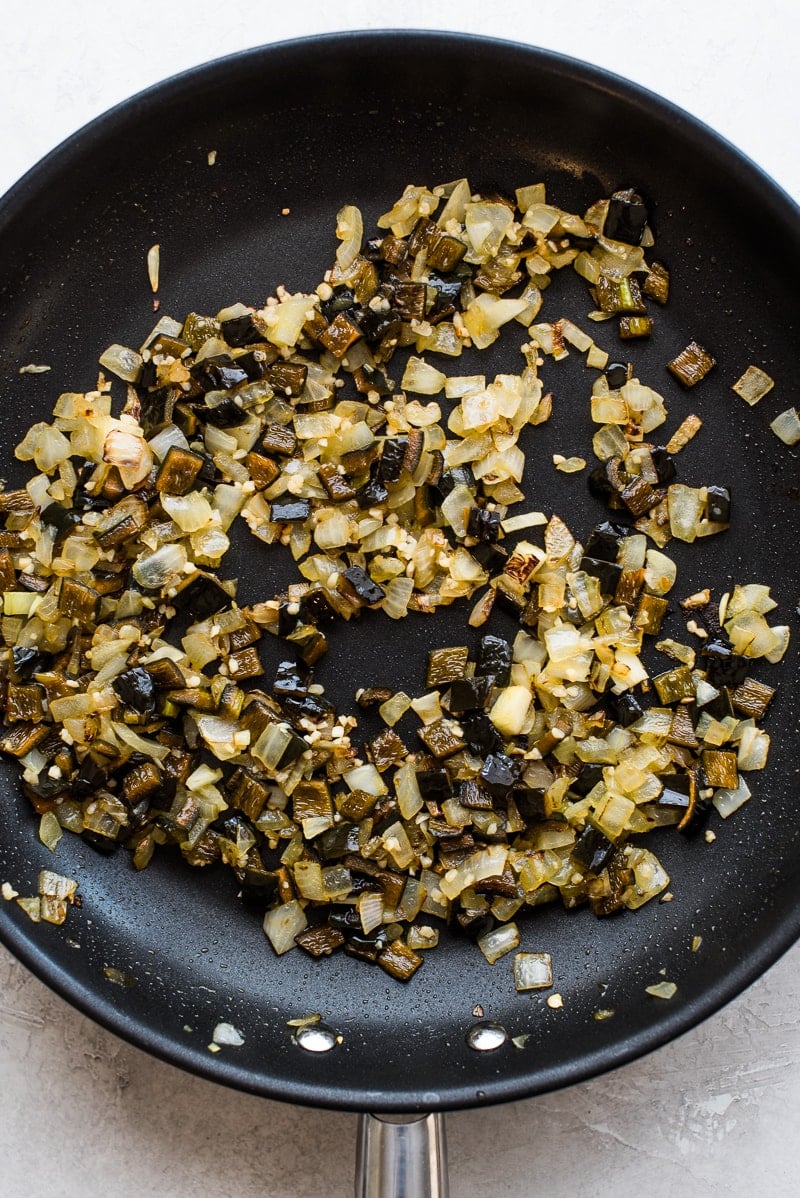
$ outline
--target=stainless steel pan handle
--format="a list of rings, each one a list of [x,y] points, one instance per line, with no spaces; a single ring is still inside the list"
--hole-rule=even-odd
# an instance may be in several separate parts
[[[360,1115],[359,1122],[356,1167],[355,1198],[449,1198],[444,1116],[438,1113],[426,1115]]]

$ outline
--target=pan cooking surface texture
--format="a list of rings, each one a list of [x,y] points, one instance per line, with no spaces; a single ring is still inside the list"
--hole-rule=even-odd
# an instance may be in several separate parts
[[[293,289],[314,287],[333,257],[335,213],[346,201],[361,205],[368,228],[409,182],[432,184],[467,175],[474,187],[512,188],[545,179],[552,202],[577,212],[618,187],[635,186],[651,198],[658,256],[671,268],[674,289],[650,343],[621,346],[609,325],[595,332],[601,345],[633,360],[638,376],[666,395],[671,431],[690,410],[704,418],[704,429],[680,460],[683,481],[734,486],[732,530],[698,548],[670,545],[679,566],[678,596],[712,583],[721,592],[734,581],[771,583],[782,622],[794,623],[800,583],[796,457],[769,432],[768,421],[790,403],[797,356],[800,249],[791,201],[729,146],[670,105],[599,71],[532,49],[447,34],[347,34],[256,50],[186,74],[128,102],[71,139],[22,181],[0,206],[0,322],[2,474],[16,480],[10,448],[34,420],[47,419],[58,392],[92,387],[98,355],[109,343],[140,344],[154,321],[144,262],[147,246],[161,243],[161,313],[212,312],[235,300],[258,304],[281,283]],[[446,937],[407,987],[344,955],[315,963],[298,951],[276,960],[256,919],[241,907],[228,871],[193,871],[164,856],[136,875],[124,851],[107,859],[66,835],[54,858],[36,839],[36,821],[18,790],[14,767],[3,760],[0,880],[33,894],[39,868],[50,867],[79,879],[83,904],[61,928],[31,924],[15,903],[1,904],[0,935],[13,952],[64,996],[117,1033],[179,1065],[237,1087],[297,1102],[390,1110],[468,1105],[529,1095],[587,1077],[664,1042],[718,1008],[768,966],[798,935],[797,725],[791,694],[798,681],[796,646],[778,669],[758,674],[781,688],[765,725],[774,739],[769,769],[753,778],[754,799],[717,831],[714,845],[664,831],[651,842],[672,877],[673,900],[610,920],[543,906],[520,920],[523,950],[551,952],[562,1010],[514,991],[509,957],[490,968],[474,944]],[[338,633],[316,676],[347,710],[357,686],[386,683],[421,694],[426,650],[469,639],[464,608],[394,624],[373,613]],[[526,487],[531,507],[558,512],[581,538],[603,514],[579,477],[560,476],[550,464],[553,452],[588,454],[590,377],[577,354],[542,371],[555,396],[553,417],[529,443]],[[278,590],[292,568],[245,534],[225,567],[246,601]],[[687,396],[663,366],[694,337],[716,355],[717,371]],[[330,1053],[306,1053],[293,1042],[287,1020],[317,1012],[343,1039]],[[583,318],[591,303],[575,277],[558,278],[545,297],[542,319]],[[526,1044],[478,1054],[465,1043],[477,1006]],[[778,380],[774,394],[750,410],[729,387],[754,362]],[[480,357],[481,372],[519,371],[521,328]],[[208,1053],[212,1030],[223,1019],[243,1032],[244,1045]],[[643,992],[663,971],[679,988],[673,1002],[659,1002]],[[17,375],[28,361],[52,364],[49,375]],[[117,969],[129,984],[111,984],[103,968]],[[600,1006],[616,1013],[603,1023],[591,1016]],[[681,637],[676,613],[664,630]]]

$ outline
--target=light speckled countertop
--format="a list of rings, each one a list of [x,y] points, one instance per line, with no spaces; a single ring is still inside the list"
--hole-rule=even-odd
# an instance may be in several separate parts
[[[0,78],[0,194],[56,142],[116,102],[180,69],[262,42],[336,29],[389,27],[454,28],[539,44],[626,74],[677,102],[727,136],[800,199],[800,158],[795,151],[800,102],[796,52],[800,39],[800,11],[793,0],[636,3],[576,0],[560,8],[521,2],[489,7],[474,0],[366,4],[361,0],[227,6],[205,0],[169,9],[155,1],[3,1],[4,66]],[[0,1198],[78,1198],[210,1195],[222,1198],[341,1198],[352,1193],[355,1117],[304,1110],[224,1090],[149,1058],[76,1013],[0,949]],[[554,1198],[589,1192],[599,1198],[644,1191],[658,1198],[679,1187],[688,1197],[735,1198],[756,1193],[778,1198],[797,1195],[796,1110],[800,1101],[800,1033],[796,996],[800,987],[800,949],[794,949],[736,1002],[677,1042],[611,1075],[560,1093],[500,1108],[455,1114],[448,1119],[453,1198],[545,1193]]]

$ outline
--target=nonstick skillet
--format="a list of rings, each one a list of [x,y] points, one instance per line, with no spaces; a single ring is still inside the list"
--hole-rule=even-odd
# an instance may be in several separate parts
[[[531,48],[453,35],[386,33],[343,35],[264,48],[200,68],[138,96],[70,139],[16,186],[0,207],[0,345],[4,401],[0,416],[4,476],[16,478],[9,449],[35,419],[45,419],[59,391],[92,386],[98,353],[111,342],[138,343],[153,322],[143,258],[149,245],[161,243],[161,312],[214,311],[229,301],[259,302],[279,283],[308,288],[330,262],[335,211],[345,202],[358,202],[372,221],[410,181],[434,183],[467,174],[474,186],[512,187],[544,178],[556,203],[576,210],[624,185],[639,187],[652,203],[659,255],[671,268],[674,292],[652,341],[628,351],[640,374],[663,391],[674,418],[696,409],[706,426],[685,457],[688,481],[731,483],[735,500],[732,529],[695,553],[676,550],[682,590],[766,580],[791,624],[799,592],[797,459],[770,432],[768,422],[790,402],[797,341],[800,258],[796,208],[768,179],[722,140],[665,102],[610,75]],[[594,1075],[667,1041],[725,1003],[769,965],[798,935],[797,729],[793,703],[799,659],[794,644],[777,672],[781,688],[767,724],[774,741],[769,769],[755,779],[754,798],[707,843],[662,832],[656,850],[671,874],[674,899],[610,921],[544,906],[522,923],[523,947],[552,953],[563,1010],[515,993],[504,962],[491,969],[471,943],[448,938],[407,988],[343,956],[315,964],[296,952],[276,961],[257,922],[238,905],[232,879],[159,859],[136,875],[123,855],[105,859],[68,836],[53,859],[40,843],[12,768],[3,761],[0,878],[31,894],[39,868],[50,866],[79,879],[83,905],[62,929],[30,924],[14,903],[0,907],[0,936],[22,961],[82,1010],[141,1047],[214,1080],[273,1097],[346,1109],[411,1112],[448,1109],[532,1095]],[[344,704],[357,686],[384,681],[419,692],[426,649],[464,637],[464,613],[454,610],[433,621],[410,619],[399,629],[379,619],[346,630],[322,668],[326,688]],[[551,470],[552,452],[580,452],[592,430],[580,410],[587,379],[569,362],[545,375],[556,396],[555,413],[531,452],[526,486],[533,504],[560,513],[580,536],[603,514],[581,485]],[[693,337],[713,350],[719,365],[704,387],[687,396],[665,375],[664,364]],[[277,588],[286,575],[249,543],[230,567],[248,599]],[[293,1040],[287,1020],[314,1012],[342,1038],[329,1053],[305,1053]],[[466,1044],[477,1007],[525,1046],[478,1053]],[[750,362],[763,366],[779,385],[755,410],[728,389]],[[222,1019],[242,1030],[244,1045],[211,1055],[209,1032]],[[643,993],[664,968],[679,990],[670,1004]],[[486,361],[487,372],[509,368],[506,340]],[[17,375],[26,362],[50,363],[47,375]],[[574,314],[578,293],[564,285],[563,310]],[[119,971],[132,984],[109,987],[105,967]],[[610,1021],[592,1018],[599,1006],[615,1010]],[[555,315],[557,281],[544,310]],[[689,951],[695,935],[703,936],[702,953]]]

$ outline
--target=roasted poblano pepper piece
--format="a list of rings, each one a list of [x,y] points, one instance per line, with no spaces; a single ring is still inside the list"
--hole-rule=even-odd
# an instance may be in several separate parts
[[[429,687],[443,686],[465,676],[468,657],[468,648],[464,645],[433,650],[428,655],[428,665],[426,682]]]
[[[156,487],[158,491],[165,494],[182,496],[187,494],[193,487],[204,464],[202,456],[191,451],[172,445],[166,454],[156,477]]]
[[[648,217],[647,209],[643,198],[633,189],[625,189],[613,193],[609,201],[603,231],[605,237],[631,245],[640,245]]]
[[[685,387],[692,387],[702,380],[716,364],[714,358],[700,345],[692,340],[674,359],[667,363],[667,368]]]
[[[401,940],[396,940],[387,946],[378,956],[378,964],[388,973],[399,981],[408,981],[423,963],[423,957],[411,949]]]
[[[619,327],[619,334],[620,338],[626,340],[647,337],[652,333],[653,326],[653,322],[650,317],[642,315],[620,316]]]
[[[444,759],[460,751],[466,747],[466,742],[461,734],[456,732],[453,724],[449,720],[441,719],[423,727],[418,730],[418,735],[430,753],[437,759]]]
[[[681,666],[652,677],[652,681],[661,702],[665,706],[681,702],[695,697],[695,690],[691,672],[688,666]]]

